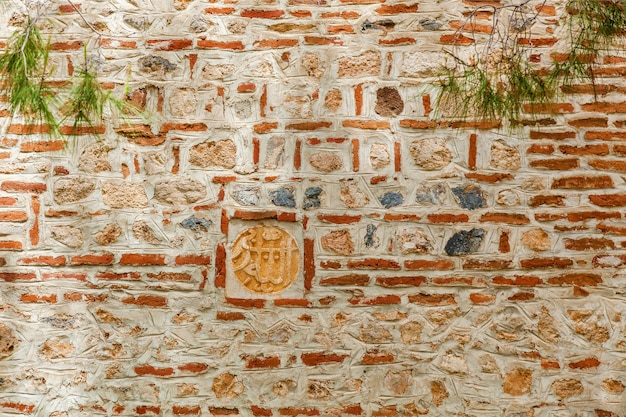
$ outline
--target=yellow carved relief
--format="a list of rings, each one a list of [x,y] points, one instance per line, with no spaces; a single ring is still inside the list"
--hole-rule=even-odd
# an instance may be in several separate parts
[[[289,287],[295,280],[299,271],[300,259],[300,251],[294,238],[286,231],[278,227],[261,225],[246,229],[238,235],[233,245],[231,256],[231,265],[235,276],[244,287],[253,292],[260,293],[277,293]]]

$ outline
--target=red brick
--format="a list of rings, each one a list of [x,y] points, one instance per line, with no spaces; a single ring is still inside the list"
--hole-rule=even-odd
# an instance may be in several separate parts
[[[469,179],[473,179],[480,182],[492,183],[496,183],[501,181],[510,179],[514,179],[514,175],[507,173],[495,173],[491,174],[475,173],[465,173],[465,177]]]
[[[253,128],[254,132],[258,134],[261,134],[270,132],[278,128],[278,123],[276,122],[264,122],[254,125]]]
[[[54,141],[44,141],[26,142],[21,144],[20,151],[23,152],[46,152],[59,151],[64,149],[65,145],[65,141],[61,140]]]
[[[164,123],[161,127],[159,133],[167,133],[171,131],[196,132],[203,132],[208,129],[206,123]]]
[[[617,103],[607,102],[594,102],[590,103],[586,103],[581,105],[581,109],[584,111],[604,113],[607,114],[622,113],[626,113],[626,102]]]
[[[274,300],[274,305],[280,307],[310,307],[312,303],[308,299],[294,298],[283,298]]]
[[[441,35],[440,42],[444,44],[457,45],[470,45],[474,43],[474,39],[464,36],[459,33],[451,34]]]
[[[352,128],[371,130],[386,129],[390,129],[390,123],[387,121],[363,120],[345,120],[341,123],[343,127]]]
[[[435,305],[439,306],[448,305],[452,305],[457,304],[455,298],[454,294],[432,294],[420,293],[418,294],[409,295],[409,302],[414,303],[425,305]]]
[[[557,207],[561,207],[565,206],[565,201],[564,203],[565,196],[561,195],[538,195],[531,197],[530,204],[531,207],[536,207],[544,205],[552,206]]]
[[[46,184],[40,183],[31,183],[15,181],[3,181],[0,187],[1,191],[14,192],[22,192],[39,194],[45,192],[47,188]]]
[[[165,307],[169,304],[166,298],[161,296],[147,295],[140,295],[136,297],[128,297],[121,300],[123,303],[137,305],[153,307]]]
[[[305,353],[301,354],[301,359],[304,364],[308,366],[315,366],[320,364],[335,363],[340,363],[344,361],[349,355],[344,354],[328,353],[318,352],[320,353]]]
[[[495,285],[512,286],[537,286],[543,284],[543,280],[537,276],[525,275],[516,275],[512,277],[498,276],[493,278],[491,282]]]
[[[248,18],[271,19],[278,19],[284,15],[284,11],[280,10],[255,10],[247,9],[241,11],[240,16],[243,17]]]
[[[348,268],[353,269],[384,269],[397,270],[401,269],[400,265],[396,261],[383,259],[370,258],[357,261],[352,261],[348,262]]]
[[[319,220],[335,224],[347,224],[358,223],[361,219],[361,215],[339,215],[323,214],[319,214],[318,217]]]
[[[189,363],[182,365],[178,366],[179,371],[194,373],[200,373],[204,372],[208,369],[208,365],[204,363],[199,363],[195,362],[193,363]]]
[[[384,351],[374,350],[368,350],[365,354],[361,360],[362,365],[372,365],[388,363],[393,363],[396,359],[392,353]]]
[[[603,233],[608,234],[622,236],[626,236],[626,227],[622,227],[618,225],[613,225],[602,223],[601,223],[596,226],[597,229]]]
[[[554,285],[566,285],[589,286],[596,286],[602,283],[602,279],[600,275],[587,273],[572,273],[568,274],[565,274],[549,278],[547,282]]]
[[[534,269],[557,268],[567,268],[573,265],[573,260],[566,258],[550,257],[552,258],[540,258],[522,259],[520,262],[520,266],[525,269]]]
[[[530,139],[539,139],[558,140],[575,139],[577,135],[575,131],[556,132],[550,131],[530,131]]]
[[[246,364],[246,369],[276,368],[280,367],[281,363],[279,356],[271,356],[267,357],[263,356],[245,356]]]
[[[0,250],[5,250],[20,251],[24,248],[23,247],[22,243],[17,241],[0,241]]]
[[[12,402],[2,402],[1,404],[0,402],[0,407],[15,410],[21,413],[25,413],[30,414],[34,411],[36,405],[20,403]]]
[[[236,9],[231,7],[220,7],[222,8],[215,7],[205,8],[205,13],[209,14],[224,15],[230,14],[234,13]]]
[[[598,359],[591,357],[593,358],[588,358],[575,362],[570,363],[568,366],[572,369],[584,369],[595,368],[599,366],[600,366],[600,362]]]
[[[364,286],[368,285],[370,278],[368,275],[358,274],[350,274],[329,278],[325,278],[320,281],[320,285],[334,285],[343,286],[345,285]]]
[[[43,273],[42,275],[42,279],[44,280],[57,279],[72,279],[80,281],[86,281],[87,279],[87,275],[83,273]]]
[[[598,170],[602,170],[615,171],[623,173],[626,173],[626,161],[618,160],[606,160],[596,159],[594,160],[588,161],[588,165]]]
[[[587,131],[584,136],[585,140],[592,140],[613,141],[619,141],[626,140],[626,132],[622,131]]]
[[[333,37],[310,36],[304,36],[304,43],[307,45],[343,45],[343,43],[340,39]]]
[[[467,259],[463,264],[463,269],[472,270],[493,270],[506,269],[511,267],[512,261],[510,260],[487,260],[471,259]]]
[[[228,312],[218,311],[216,315],[216,319],[218,320],[227,321],[232,321],[245,320],[245,317],[246,318],[244,314],[240,312]]]
[[[401,276],[397,277],[376,277],[376,284],[383,287],[398,287],[419,286],[427,282],[427,278],[424,276]]]
[[[561,159],[554,159],[536,160],[530,161],[529,166],[533,168],[543,169],[550,170],[558,170],[558,171],[575,169],[579,167],[579,158],[563,158]]]
[[[209,412],[210,410],[211,415],[217,416],[238,415],[240,411],[236,408],[216,407],[209,407]]]
[[[549,47],[554,45],[558,42],[558,38],[518,38],[518,43],[521,45],[528,45],[532,47]]]
[[[41,266],[45,265],[50,266],[64,266],[66,263],[66,258],[63,256],[38,256],[36,257],[28,257],[19,259],[18,262],[19,265],[34,265]]]
[[[534,154],[551,155],[554,151],[555,149],[553,145],[545,144],[533,144],[527,149],[526,153],[529,154]]]
[[[579,128],[592,127],[608,127],[608,118],[604,117],[596,117],[594,118],[584,118],[578,119],[568,120],[568,124],[573,127]]]
[[[413,13],[417,12],[419,7],[418,3],[410,4],[397,3],[392,5],[384,5],[374,10],[376,13],[382,15],[393,15],[400,14]]]
[[[453,262],[448,260],[406,260],[404,263],[404,267],[409,270],[449,270],[454,269],[455,266]]]
[[[606,175],[600,176],[590,176],[581,175],[577,176],[573,176],[565,177],[553,180],[551,188],[556,189],[586,189],[609,188],[613,188],[613,181],[610,176]]]
[[[57,296],[54,294],[47,295],[27,294],[22,294],[20,298],[21,301],[27,303],[38,303],[42,302],[51,303],[53,304],[57,302]]]
[[[200,406],[182,406],[174,405],[172,408],[172,413],[177,416],[200,415],[201,415],[202,411]]]
[[[490,304],[494,302],[496,298],[497,297],[493,294],[471,293],[469,297],[471,302],[475,304]]]
[[[111,265],[114,260],[114,254],[104,253],[106,254],[91,255],[87,255],[73,256],[69,262],[73,265]]]
[[[521,225],[531,223],[527,216],[523,214],[513,213],[493,213],[486,213],[481,216],[480,222],[490,222],[512,224]]]
[[[421,220],[421,217],[417,215],[411,214],[401,213],[395,214],[397,213],[386,213],[384,216],[384,220],[389,221],[417,221]]]
[[[138,273],[128,272],[122,273],[106,272],[96,273],[95,277],[98,279],[113,280],[137,280],[141,278],[141,275]]]
[[[221,42],[223,41],[205,40],[198,40],[197,44],[198,48],[211,49],[216,49],[231,50],[240,51],[245,49],[245,47],[241,41],[227,41]]]
[[[469,216],[466,214],[456,214],[443,213],[439,214],[432,214],[427,216],[428,220],[432,223],[460,223],[469,221]]]
[[[583,222],[592,219],[600,220],[613,219],[621,219],[621,212],[611,212],[589,211],[586,212],[571,212],[567,214],[567,219],[572,222]]]
[[[148,406],[142,405],[144,406],[136,406],[135,411],[136,414],[141,415],[145,415],[149,413],[153,415],[160,415],[162,409],[158,406]]]
[[[298,39],[261,39],[263,40],[258,40],[254,42],[254,46],[264,49],[271,49],[293,47],[299,44]]]
[[[211,255],[196,255],[190,254],[188,255],[178,255],[175,259],[175,265],[211,265]]]
[[[519,292],[507,298],[507,300],[512,301],[529,301],[534,299],[535,298],[535,294],[531,292]]]
[[[3,207],[8,207],[12,206],[16,204],[18,200],[16,198],[10,197],[0,197],[0,206]]]
[[[8,127],[7,133],[20,135],[27,134],[42,134],[50,133],[50,129],[47,125],[21,124],[12,124]]]
[[[310,122],[293,123],[286,126],[286,130],[290,130],[309,131],[321,129],[328,128],[332,126],[332,122],[319,121],[319,122],[312,121]]]
[[[36,274],[31,272],[17,273],[19,272],[0,272],[0,280],[7,282],[12,282],[21,281],[32,280],[36,279]]]
[[[591,155],[604,156],[609,154],[609,146],[606,144],[601,144],[599,145],[571,146],[567,145],[563,145],[559,146],[559,151],[564,154],[571,155]]]
[[[262,408],[257,406],[251,406],[250,408],[252,412],[255,417],[271,417],[273,413],[271,409]]]
[[[568,250],[581,251],[589,250],[610,249],[615,249],[615,244],[612,240],[604,238],[583,238],[579,239],[565,239],[563,240],[565,248]]]
[[[125,265],[165,265],[165,255],[149,254],[122,254],[120,261],[120,264]]]
[[[134,367],[134,371],[137,375],[142,376],[146,375],[164,377],[173,375],[174,369],[170,367],[166,368],[157,368],[151,365],[145,365],[141,366]]]
[[[6,212],[0,212],[0,222],[24,222],[28,220],[28,215],[26,212],[18,211],[10,211]]]
[[[226,298],[226,303],[242,308],[263,308],[265,305],[265,300],[261,299],[250,299],[230,298]]]
[[[83,42],[81,41],[70,41],[66,42],[54,42],[49,45],[49,49],[52,51],[72,51],[79,50],[83,48]]]

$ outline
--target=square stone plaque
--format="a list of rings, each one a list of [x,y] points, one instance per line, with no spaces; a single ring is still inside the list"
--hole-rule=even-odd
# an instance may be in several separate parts
[[[297,223],[270,220],[256,221],[241,221],[233,220],[229,223],[228,242],[226,252],[226,296],[232,298],[255,299],[302,298],[304,293],[303,264],[303,241],[301,225]]]

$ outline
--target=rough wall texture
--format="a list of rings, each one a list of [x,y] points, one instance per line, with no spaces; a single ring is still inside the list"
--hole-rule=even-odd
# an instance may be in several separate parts
[[[126,1],[83,1],[81,9],[100,32],[103,81],[120,94],[128,81],[131,101],[147,110],[151,120],[107,121],[98,140],[85,134],[67,148],[16,119],[3,118],[0,159],[0,288],[0,414],[54,417],[243,415],[266,416],[625,416],[626,396],[625,237],[626,108],[623,58],[606,57],[596,103],[589,85],[574,86],[555,108],[510,136],[488,125],[466,126],[432,119],[430,78],[443,62],[442,48],[453,39],[454,28],[476,2],[446,1],[320,0]],[[61,80],[81,64],[83,41],[96,51],[96,39],[69,5],[61,1],[51,6],[55,67]],[[538,59],[547,62],[560,33],[564,1],[548,4],[533,29]],[[20,22],[20,15],[7,12],[2,22]],[[15,28],[3,23],[5,38]]]

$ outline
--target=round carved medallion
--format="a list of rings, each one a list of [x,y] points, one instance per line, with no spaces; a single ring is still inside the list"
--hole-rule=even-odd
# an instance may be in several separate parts
[[[289,287],[295,280],[299,271],[300,259],[300,251],[294,238],[286,231],[278,227],[261,225],[246,229],[238,235],[233,245],[231,256],[231,265],[235,276],[242,285],[249,290],[256,293],[277,293]]]

